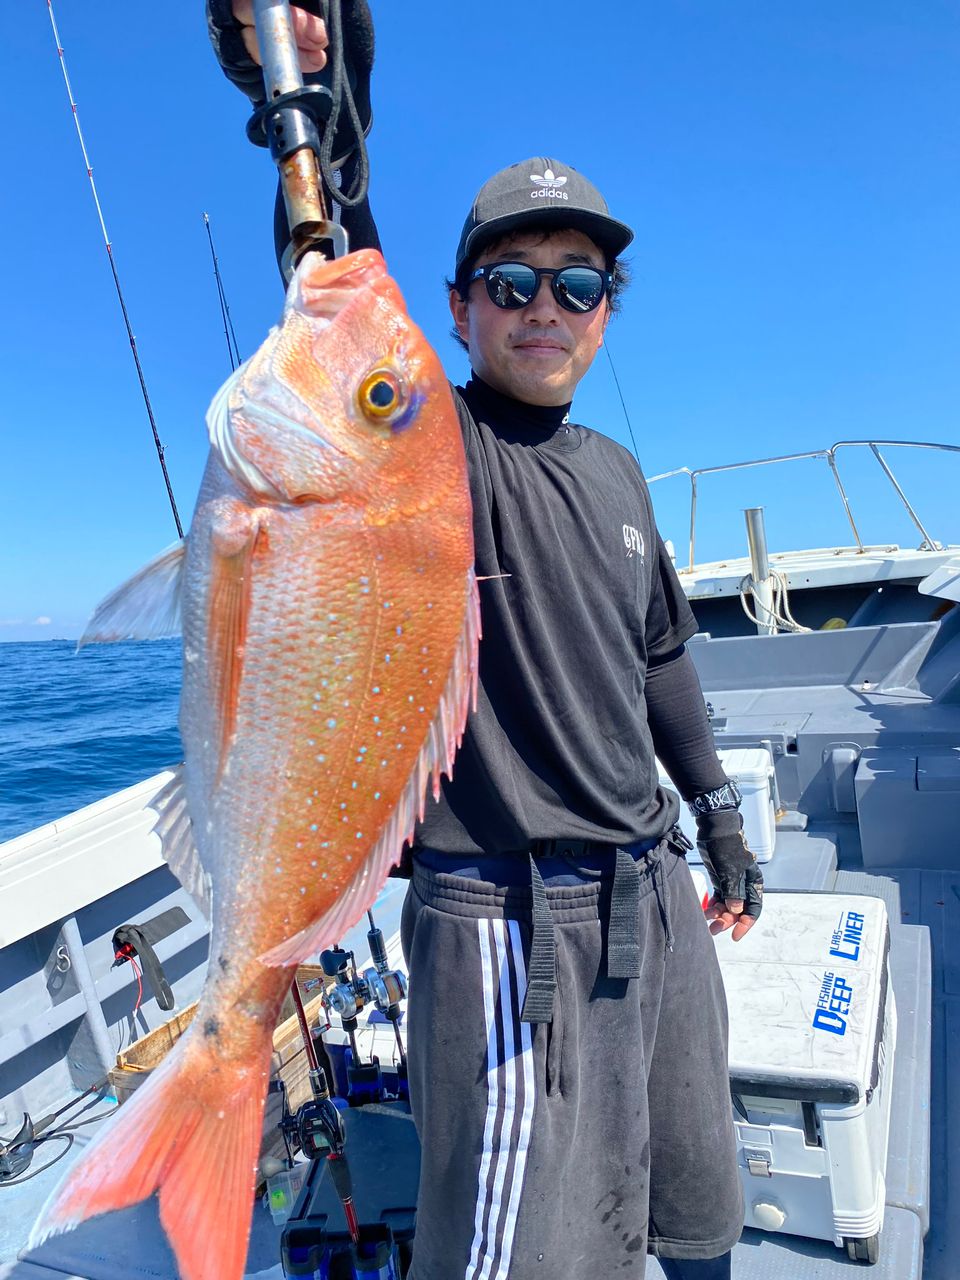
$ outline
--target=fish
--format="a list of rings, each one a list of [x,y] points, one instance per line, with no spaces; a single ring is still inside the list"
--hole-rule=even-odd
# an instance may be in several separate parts
[[[297,964],[334,943],[371,906],[442,776],[449,775],[476,692],[480,620],[467,472],[458,417],[439,360],[413,322],[379,252],[362,250],[332,261],[308,254],[290,283],[281,322],[215,396],[207,416],[211,449],[188,535],[101,602],[80,643],[183,633],[183,678],[179,718],[185,760],[153,802],[165,858],[212,919],[208,971],[193,1023],[148,1081],[110,1121],[47,1202],[30,1243],[158,1193],[161,1222],[185,1280],[239,1280],[244,1272],[274,1028]]]

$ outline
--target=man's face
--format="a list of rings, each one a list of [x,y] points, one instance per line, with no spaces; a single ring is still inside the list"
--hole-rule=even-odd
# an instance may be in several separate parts
[[[544,277],[534,299],[522,309],[501,309],[490,300],[483,278],[471,283],[466,303],[454,290],[450,295],[450,304],[457,332],[468,345],[472,368],[491,387],[522,402],[540,406],[562,405],[572,400],[574,392],[602,344],[610,307],[606,295],[594,311],[581,315],[562,308],[550,289],[550,277]],[[588,265],[605,270],[604,254],[584,232],[565,228],[547,236],[540,231],[517,232],[477,258],[475,267],[512,261],[556,270],[569,265]]]

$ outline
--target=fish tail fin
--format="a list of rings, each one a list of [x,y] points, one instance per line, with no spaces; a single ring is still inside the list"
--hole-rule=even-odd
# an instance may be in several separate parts
[[[102,1131],[52,1195],[30,1237],[31,1248],[93,1216],[133,1205],[158,1191],[161,1222],[175,1254],[182,1280],[241,1280],[244,1272],[262,1126],[265,1075],[254,1067],[236,1067],[219,1062],[217,1071],[202,1040],[189,1036],[176,1049]],[[210,1076],[217,1078],[217,1099],[210,1103]]]

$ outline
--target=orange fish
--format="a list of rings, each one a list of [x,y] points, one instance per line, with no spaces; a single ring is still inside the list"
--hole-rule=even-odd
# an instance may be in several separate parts
[[[172,634],[182,614],[184,657],[180,720],[186,763],[156,800],[166,859],[199,900],[213,903],[209,968],[195,1020],[161,1067],[103,1131],[53,1195],[34,1233],[34,1244],[87,1218],[159,1194],[160,1217],[185,1280],[239,1280],[244,1271],[273,1031],[296,965],[336,941],[372,904],[424,804],[427,781],[450,771],[476,684],[479,620],[469,494],[458,418],[438,359],[412,322],[379,254],[365,250],[331,263],[310,254],[290,286],[281,324],[217,395],[207,416],[212,448],[189,535],[101,604],[83,641]]]

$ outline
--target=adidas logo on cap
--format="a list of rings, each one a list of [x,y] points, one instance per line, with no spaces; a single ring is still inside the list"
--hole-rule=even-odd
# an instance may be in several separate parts
[[[542,175],[534,173],[530,175],[530,181],[540,185],[538,189],[530,192],[531,199],[546,198],[568,200],[568,193],[562,189],[567,180],[567,176],[556,176],[550,168],[546,168]]]

